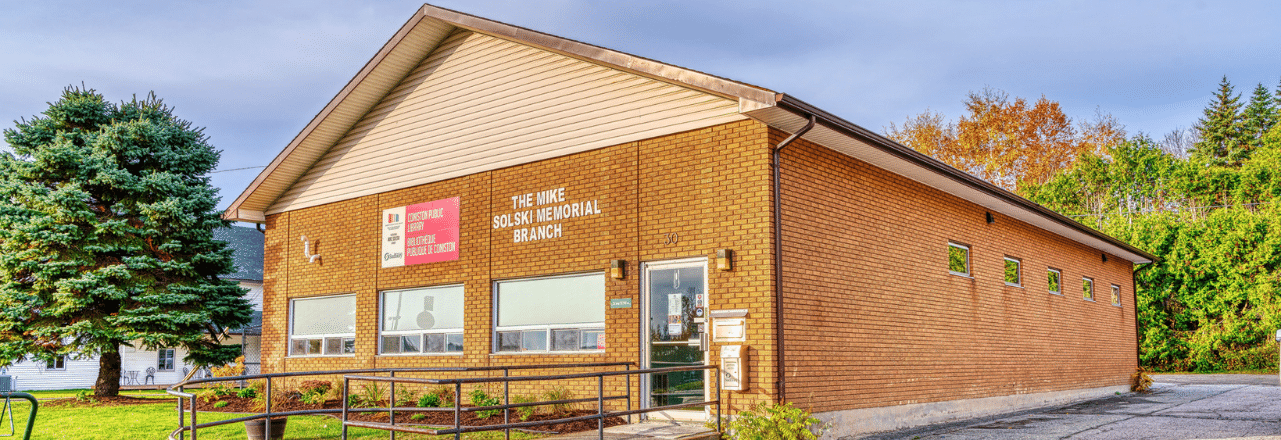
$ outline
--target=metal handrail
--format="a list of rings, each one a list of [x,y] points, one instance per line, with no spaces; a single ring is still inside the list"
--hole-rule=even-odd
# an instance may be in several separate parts
[[[604,440],[604,420],[609,417],[622,416],[698,406],[716,405],[716,426],[718,433],[722,428],[721,386],[719,365],[701,365],[695,366],[656,368],[633,370],[553,375],[531,376],[436,379],[351,375],[343,376],[342,411],[342,439],[347,440],[349,426],[391,431],[392,440],[396,431],[432,435],[454,435],[455,440],[459,440],[462,433],[503,430],[506,438],[510,440],[510,430],[549,424],[564,423],[594,419],[598,421],[598,435],[600,440]],[[716,396],[715,400],[644,408],[631,410],[631,375],[655,374],[690,371],[712,371],[716,371]],[[597,378],[597,396],[593,398],[511,404],[508,385],[512,382],[545,381],[589,378]],[[411,408],[395,407],[394,387],[396,383],[454,385],[454,408]],[[512,423],[509,418],[510,408],[551,405],[557,403],[590,401],[597,401],[597,414],[579,416],[556,419]],[[348,407],[349,385],[353,380],[392,383],[392,394],[389,399],[390,407],[357,409]],[[504,383],[504,404],[478,407],[461,408],[462,384]],[[452,429],[431,429],[395,424],[395,411],[418,412],[442,410],[454,412],[454,425]],[[461,426],[461,413],[466,412],[491,411],[501,409],[504,413],[504,424],[477,426]],[[625,376],[627,380],[627,394],[623,396],[604,396],[604,377]],[[348,420],[349,412],[369,412],[388,411],[389,423]],[[604,411],[604,401],[626,399],[628,408],[624,411]]]
[[[0,392],[0,398],[9,399],[15,397],[27,400],[31,403],[31,408],[25,430],[24,440],[30,440],[32,434],[39,405],[37,399],[31,394],[24,392]]]
[[[301,415],[333,414],[343,412],[338,409],[323,409],[276,412],[271,411],[272,397],[272,379],[290,377],[386,373],[392,375],[399,373],[451,373],[493,371],[525,370],[604,367],[631,367],[633,362],[600,362],[596,363],[521,365],[473,367],[428,367],[334,370],[276,373],[195,379],[185,380],[169,387],[165,392],[178,398],[177,406],[179,418],[179,427],[168,434],[168,440],[185,440],[185,434],[190,431],[192,440],[197,439],[199,429],[247,421]],[[266,386],[264,392],[265,404],[264,413],[205,423],[197,423],[196,398],[194,393],[184,392],[187,386],[218,382],[246,381],[260,379],[265,380]],[[184,399],[189,400],[190,427],[187,423],[187,416],[184,412]],[[267,438],[271,436],[271,423],[267,422],[264,427]],[[382,411],[387,409],[357,409],[353,412]],[[342,406],[346,407],[346,395]]]

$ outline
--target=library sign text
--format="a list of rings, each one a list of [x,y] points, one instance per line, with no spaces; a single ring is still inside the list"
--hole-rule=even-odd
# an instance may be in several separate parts
[[[492,229],[503,229],[512,228],[513,243],[519,243],[558,238],[563,235],[562,220],[586,216],[602,214],[597,200],[568,202],[564,187],[530,193],[521,194],[509,197],[515,212],[493,216]]]
[[[460,197],[439,200],[383,210],[380,222],[382,227],[381,264],[384,268],[454,260],[458,260]]]

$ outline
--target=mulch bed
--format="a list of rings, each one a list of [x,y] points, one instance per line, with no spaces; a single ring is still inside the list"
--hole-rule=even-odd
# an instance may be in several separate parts
[[[214,412],[259,413],[251,399],[227,396],[210,402],[196,400],[197,411]],[[454,415],[452,411],[438,411],[414,413],[400,411],[396,412],[396,424],[421,425],[454,426]],[[330,399],[323,404],[307,404],[294,399],[275,401],[272,406],[272,412],[325,409],[335,411],[331,415],[337,417],[341,407],[340,400]],[[556,433],[568,433],[593,430],[597,430],[597,421],[593,419],[566,423],[552,423],[534,426],[526,429]],[[502,413],[484,419],[478,418],[475,412],[462,412],[461,417],[461,424],[465,426],[485,426],[503,424]],[[595,410],[573,410],[566,414],[559,415],[545,414],[534,414],[527,421],[550,420],[595,414]],[[363,421],[388,422],[388,413],[381,411],[376,413],[349,413],[349,419]],[[605,418],[605,427],[627,424],[624,418],[617,417]],[[510,418],[513,423],[521,421],[515,410],[512,409]],[[218,407],[213,406],[218,402],[229,402],[224,406]],[[184,409],[189,409],[189,401],[184,399]],[[424,414],[417,420],[411,418],[416,414]]]
[[[145,404],[166,403],[174,403],[174,398],[143,398],[127,396],[103,397],[95,397],[91,396],[92,401],[81,401],[74,398],[65,398],[41,401],[41,406],[48,407],[89,407],[112,406],[121,406]]]

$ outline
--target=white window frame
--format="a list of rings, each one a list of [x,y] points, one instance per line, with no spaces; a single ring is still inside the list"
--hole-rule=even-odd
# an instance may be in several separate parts
[[[1051,294],[1063,296],[1063,278],[1062,271],[1056,268],[1048,267],[1047,270],[1047,289]],[[1049,278],[1048,274],[1052,272],[1057,275],[1058,290],[1049,290]]]
[[[383,329],[385,322],[384,312],[385,308],[385,293],[457,287],[463,287],[464,304],[466,296],[466,289],[463,283],[450,284],[379,291],[378,297],[379,305],[378,317],[379,325],[377,344],[378,355],[383,356],[462,356],[466,351],[465,336],[466,309],[464,306],[463,315],[464,326],[460,328],[424,330],[409,330],[387,331]],[[445,343],[448,348],[448,335],[453,334],[463,335],[464,339],[463,350],[457,351],[431,352],[425,352],[425,334],[445,334],[446,339]],[[388,353],[383,351],[383,336],[401,336],[401,353]],[[407,353],[403,352],[403,336],[413,336],[419,334],[419,351]]]
[[[1112,305],[1118,307],[1122,307],[1121,292],[1121,286],[1116,284],[1111,284],[1111,291],[1113,294],[1113,301]]]
[[[45,361],[46,365],[44,370],[65,371],[66,367],[67,356],[61,355],[53,359]]]
[[[500,355],[554,355],[577,354],[591,354],[604,353],[606,349],[578,350],[553,350],[554,340],[551,333],[555,330],[566,330],[573,329],[606,331],[606,322],[594,323],[560,324],[509,326],[498,326],[499,292],[499,284],[505,282],[576,277],[601,274],[597,272],[582,272],[576,273],[546,276],[519,278],[494,281],[491,285],[492,315],[491,354]],[[532,330],[544,330],[546,345],[545,350],[515,351],[501,351],[501,340],[500,333],[518,331],[524,332]],[[604,306],[608,308],[608,291],[605,291]],[[608,283],[608,276],[604,281]]]
[[[1022,281],[1023,277],[1022,266],[1022,262],[1020,259],[1008,256],[1004,256],[1004,262],[1014,262],[1017,267],[1017,283],[1010,283],[1009,281],[1005,281],[1005,285],[1013,287],[1017,287],[1022,288]],[[1002,276],[1004,281],[1005,275],[1005,269],[1003,264],[1002,271]]]
[[[295,303],[300,300],[304,301],[309,300],[350,296],[359,301],[355,293],[289,298],[289,313],[287,325],[287,347],[288,357],[294,358],[313,357],[354,357],[356,349],[354,345],[355,339],[355,333],[336,333],[316,335],[311,335],[295,338],[293,334],[294,315],[296,308]],[[319,353],[306,353],[300,354],[294,353],[294,340],[306,340],[310,341],[318,338],[321,344]],[[341,348],[345,348],[347,341],[351,340],[353,348],[351,352],[344,352],[337,354],[325,354],[326,343],[331,339],[341,339]]]
[[[1090,277],[1083,277],[1083,299],[1092,302],[1096,302],[1095,280]],[[1087,298],[1084,297],[1084,284],[1087,280],[1090,284],[1090,290],[1089,288],[1090,296]]]
[[[969,278],[972,278],[972,250],[970,246],[950,241],[948,243],[947,266],[948,272],[953,275],[961,276]],[[966,268],[966,273],[958,272],[951,270],[950,261],[950,247],[956,247],[965,250],[966,254],[965,264]]]
[[[172,348],[160,348],[157,353],[158,354],[157,363],[157,371],[164,372],[173,372],[178,363],[176,359],[176,350]],[[168,359],[170,362],[170,366],[167,370],[162,363],[161,365],[161,360],[165,358],[164,355],[167,351],[169,354]]]

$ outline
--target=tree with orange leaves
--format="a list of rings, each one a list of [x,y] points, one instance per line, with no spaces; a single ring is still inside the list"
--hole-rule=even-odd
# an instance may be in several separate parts
[[[1093,121],[1074,124],[1061,110],[1058,103],[1042,97],[1032,104],[1022,98],[1010,99],[1005,92],[986,88],[980,92],[970,92],[965,103],[967,114],[956,123],[948,122],[942,114],[929,111],[907,119],[901,127],[891,124],[887,134],[890,138],[952,166],[1012,191],[1024,183],[1044,183],[1058,173],[1067,169],[1084,153],[1102,154],[1106,146],[1125,140],[1124,128],[1109,115],[1098,114]]]

